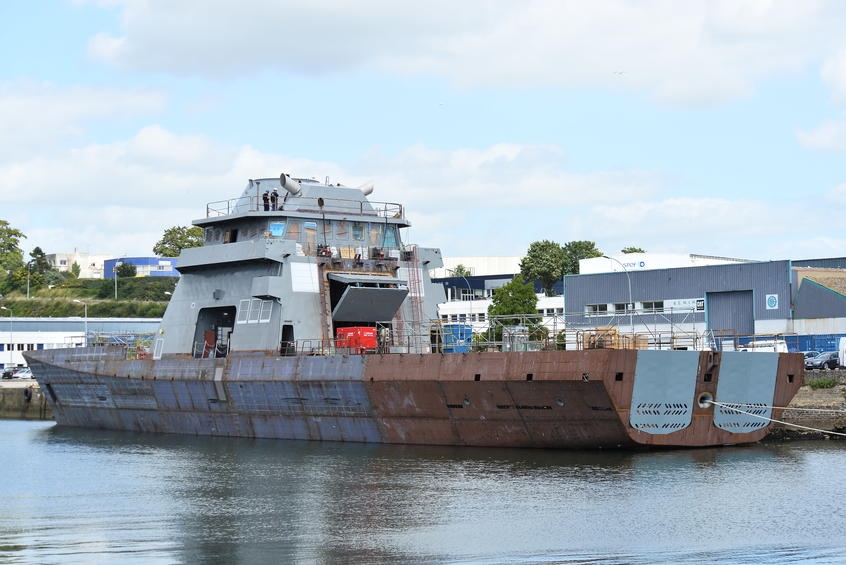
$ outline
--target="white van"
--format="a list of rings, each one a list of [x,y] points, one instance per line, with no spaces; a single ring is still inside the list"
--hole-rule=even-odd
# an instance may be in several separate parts
[[[839,356],[838,361],[839,367],[846,367],[846,337],[841,337],[839,341]]]
[[[785,341],[776,339],[777,340],[758,340],[749,342],[742,347],[739,351],[770,352],[781,352],[788,353],[788,348]]]

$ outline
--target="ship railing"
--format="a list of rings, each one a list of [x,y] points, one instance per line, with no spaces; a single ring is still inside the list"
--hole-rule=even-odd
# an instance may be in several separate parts
[[[127,355],[125,345],[117,343],[100,343],[100,344],[78,347],[67,350],[70,359],[74,361],[87,361],[118,360],[125,359]]]
[[[432,320],[422,324],[382,322],[374,323],[375,337],[371,334],[370,340],[342,339],[309,339],[281,342],[279,350],[280,355],[311,355],[425,353],[466,353],[488,351],[502,352],[600,349],[726,351],[742,350],[765,351],[770,344],[775,351],[774,343],[785,343],[786,334],[748,334],[720,332],[718,338],[692,331],[669,330],[644,333],[627,333],[614,326],[563,326],[563,319],[552,326],[541,323],[540,315],[494,317],[490,318],[488,328],[480,332],[472,324]]]
[[[282,193],[276,211],[323,214],[330,216],[339,214],[346,215],[372,216],[382,218],[404,218],[404,206],[398,203],[334,198],[295,197],[285,200]],[[264,205],[261,194],[211,202],[206,205],[206,218],[228,216],[233,214],[264,211]]]
[[[195,358],[207,358],[226,357],[227,349],[224,344],[217,344],[213,342],[209,342],[204,340],[194,341],[192,348],[192,356]]]
[[[75,360],[121,359],[143,359],[149,357],[153,343],[154,334],[149,332],[89,332],[86,345],[79,346],[75,343],[68,344],[71,349],[71,357]]]

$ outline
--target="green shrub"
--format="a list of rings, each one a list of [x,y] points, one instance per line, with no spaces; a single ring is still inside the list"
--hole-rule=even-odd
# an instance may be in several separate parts
[[[823,389],[832,388],[838,384],[838,379],[833,377],[827,377],[823,378],[819,378],[811,380],[806,383],[813,389]]]

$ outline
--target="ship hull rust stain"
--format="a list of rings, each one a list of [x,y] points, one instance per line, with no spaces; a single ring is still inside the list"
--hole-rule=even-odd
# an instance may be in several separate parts
[[[720,353],[700,352],[693,356],[695,385],[684,409],[690,413],[688,424],[667,434],[633,427],[630,418],[639,356],[637,350],[610,350],[495,353],[358,355],[327,357],[231,356],[225,359],[175,359],[169,372],[167,361],[107,359],[75,361],[60,350],[33,352],[31,363],[59,425],[218,436],[438,445],[585,449],[648,446],[657,447],[726,445],[758,441],[768,433],[769,424],[740,434],[714,426],[715,406],[702,406],[696,401],[704,394],[718,397]],[[770,401],[772,406],[785,407],[801,385],[802,356],[779,353],[776,379],[780,384]],[[777,420],[782,411],[776,407],[770,415]]]

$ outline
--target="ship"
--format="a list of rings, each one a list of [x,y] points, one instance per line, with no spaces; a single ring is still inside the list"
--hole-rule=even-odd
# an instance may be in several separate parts
[[[705,348],[650,349],[636,339],[608,339],[608,333],[584,332],[577,344],[535,338],[510,326],[488,334],[488,342],[468,340],[438,319],[438,304],[446,301],[444,287],[429,274],[444,264],[440,250],[404,242],[410,223],[404,205],[372,200],[373,185],[351,186],[282,174],[279,178],[250,179],[239,197],[207,203],[204,216],[192,222],[204,230],[204,245],[183,250],[176,265],[180,275],[156,334],[146,344],[86,342],[84,347],[28,351],[24,355],[61,426],[217,436],[424,445],[567,449],[706,447],[757,442],[764,437],[803,383],[802,354]]]

